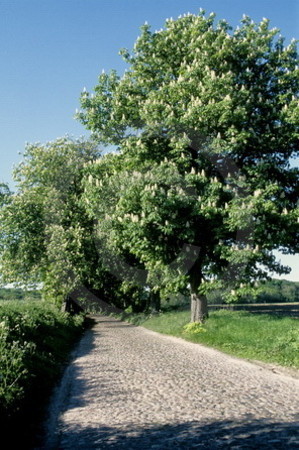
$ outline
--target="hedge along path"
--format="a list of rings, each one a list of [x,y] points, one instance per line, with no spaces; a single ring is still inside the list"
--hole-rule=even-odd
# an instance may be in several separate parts
[[[74,359],[67,369],[53,399],[50,409],[46,441],[43,448],[75,449],[104,448],[232,448],[242,446],[249,448],[296,448],[299,444],[298,417],[299,380],[286,375],[276,374],[265,368],[227,355],[215,350],[177,338],[167,336],[108,317],[99,316],[92,330],[87,331],[74,354]]]

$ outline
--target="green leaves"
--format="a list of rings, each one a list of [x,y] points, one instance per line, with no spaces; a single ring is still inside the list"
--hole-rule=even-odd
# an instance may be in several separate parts
[[[91,269],[92,261],[97,266],[98,260],[92,244],[92,225],[80,203],[80,197],[82,193],[81,182],[86,163],[98,159],[99,151],[96,143],[79,140],[75,141],[66,137],[46,144],[33,144],[27,146],[23,160],[15,171],[15,178],[18,184],[18,192],[12,196],[9,203],[1,209],[0,233],[1,241],[1,271],[3,282],[43,282],[47,298],[54,299],[58,302],[63,300],[69,292],[81,283],[85,283]]]
[[[43,146],[34,144],[26,149],[24,161],[15,173],[20,185],[20,200],[36,196],[37,213],[32,223],[46,257],[34,256],[30,245],[24,251],[27,267],[42,267],[54,287],[57,279],[64,278],[66,289],[83,279],[98,283],[90,272],[99,266],[102,276],[110,271],[130,287],[138,280],[166,296],[173,292],[186,292],[192,283],[192,290],[205,294],[214,286],[229,287],[238,293],[241,285],[266,276],[266,269],[284,271],[272,255],[272,249],[294,252],[298,249],[298,216],[297,199],[298,171],[289,168],[289,158],[298,154],[298,110],[299,76],[296,43],[285,46],[276,29],[270,29],[268,19],[256,24],[244,15],[240,27],[233,29],[224,20],[216,24],[214,13],[206,18],[203,12],[198,15],[187,14],[176,20],[167,19],[164,29],[154,32],[145,23],[131,53],[122,49],[121,54],[130,67],[120,78],[115,71],[101,74],[92,95],[84,90],[80,98],[82,110],[76,117],[93,133],[94,142],[72,142],[66,138]],[[23,239],[27,242],[33,231],[20,215],[16,215],[20,232],[16,238],[18,253]],[[116,152],[101,156],[95,146],[95,141],[105,146],[114,145]]]

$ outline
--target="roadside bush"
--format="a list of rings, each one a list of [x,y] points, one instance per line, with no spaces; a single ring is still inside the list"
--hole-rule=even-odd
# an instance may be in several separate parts
[[[24,302],[0,301],[0,419],[4,429],[8,430],[12,427],[18,426],[29,438],[33,433],[32,427],[36,418],[40,416],[52,388],[60,373],[74,342],[83,330],[84,316],[71,316],[67,313],[63,313],[53,306],[40,301]]]

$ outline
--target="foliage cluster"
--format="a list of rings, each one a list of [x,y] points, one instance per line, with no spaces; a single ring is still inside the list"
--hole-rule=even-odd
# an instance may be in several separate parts
[[[286,280],[272,279],[258,284],[255,292],[246,294],[238,297],[238,303],[244,304],[247,303],[274,303],[295,302],[299,302],[299,283]],[[222,304],[225,299],[225,295],[223,295],[223,291],[217,290],[209,292],[208,299],[209,304]]]
[[[4,430],[12,431],[15,427],[23,437],[32,435],[31,427],[42,413],[43,403],[49,394],[53,385],[61,371],[63,365],[75,340],[80,334],[83,329],[83,316],[72,317],[59,311],[54,307],[43,302],[33,300],[26,302],[0,301],[0,420]],[[9,436],[10,442],[14,434]]]
[[[285,280],[272,280],[266,282],[260,289],[260,291],[257,295],[256,299],[248,299],[250,303],[254,301],[259,302],[271,303],[276,302],[299,302],[299,282],[292,282]]]

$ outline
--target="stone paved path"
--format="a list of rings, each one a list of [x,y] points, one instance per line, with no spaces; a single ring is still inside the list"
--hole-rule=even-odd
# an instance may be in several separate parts
[[[98,317],[95,325],[82,339],[53,399],[48,427],[48,437],[43,448],[50,449],[189,449],[193,448],[216,449],[220,448],[235,449],[299,449],[298,418],[299,380],[283,375],[274,374],[269,370],[226,355],[214,350],[176,338],[166,336],[107,317]]]

